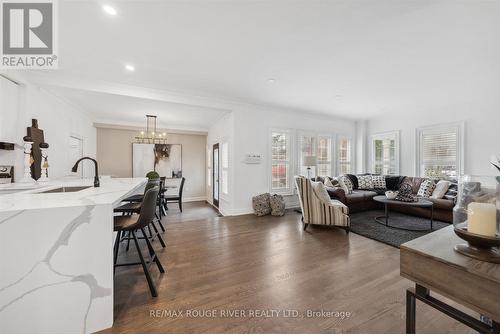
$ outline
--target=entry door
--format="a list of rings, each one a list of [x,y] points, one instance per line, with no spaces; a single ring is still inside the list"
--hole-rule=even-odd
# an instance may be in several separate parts
[[[213,203],[218,209],[219,205],[219,191],[220,187],[219,178],[219,145],[218,143],[214,145],[213,146],[213,155],[212,159],[213,163],[212,169],[213,173]]]

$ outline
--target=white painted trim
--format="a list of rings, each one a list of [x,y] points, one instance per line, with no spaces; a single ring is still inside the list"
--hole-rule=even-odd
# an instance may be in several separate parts
[[[192,202],[203,201],[207,201],[207,197],[205,196],[198,196],[196,197],[189,197],[183,198],[182,202]],[[168,203],[171,204],[173,203]]]
[[[374,162],[375,164],[373,141],[376,139],[380,139],[391,138],[394,136],[396,143],[396,150],[395,154],[396,166],[396,171],[394,175],[400,175],[401,156],[400,151],[401,153],[400,136],[400,130],[393,130],[395,131],[390,131],[378,133],[370,134],[369,139],[369,148],[368,146],[369,162],[370,164],[368,169],[370,173],[374,173]]]

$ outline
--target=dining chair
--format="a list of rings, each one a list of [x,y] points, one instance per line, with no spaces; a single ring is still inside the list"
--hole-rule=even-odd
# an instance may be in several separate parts
[[[156,207],[159,188],[160,187],[156,186],[147,190],[143,198],[140,213],[138,214],[119,216],[114,216],[114,229],[117,233],[114,248],[114,271],[117,267],[124,266],[141,265],[145,274],[152,297],[157,297],[158,295],[156,287],[149,271],[148,266],[155,262],[161,274],[165,272],[165,271],[149,239],[146,234],[145,229],[151,222],[154,218]],[[128,231],[132,236],[140,261],[141,262],[117,263],[121,234]],[[142,233],[148,249],[150,257],[150,261],[146,261],[141,250],[139,243],[138,230]]]
[[[181,212],[183,211],[182,206],[182,202],[183,190],[185,182],[185,177],[182,177],[179,187],[179,191],[178,194],[172,195],[164,195],[164,202],[166,207],[168,203],[178,203],[180,211]]]

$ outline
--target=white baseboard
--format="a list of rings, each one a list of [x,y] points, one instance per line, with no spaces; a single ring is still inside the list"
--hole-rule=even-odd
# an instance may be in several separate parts
[[[183,198],[183,202],[189,202],[202,201],[206,201],[206,196],[201,196],[197,197],[189,197]]]

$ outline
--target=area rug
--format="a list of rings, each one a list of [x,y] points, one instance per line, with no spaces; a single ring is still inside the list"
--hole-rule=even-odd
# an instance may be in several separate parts
[[[374,217],[384,215],[383,210],[372,210],[368,211],[350,214],[351,224],[351,232],[355,233],[380,242],[399,248],[401,244],[432,232],[430,230],[424,231],[409,231],[387,227],[374,221]],[[416,217],[389,211],[389,225],[394,226],[412,229],[421,229],[430,228],[430,220],[426,218]],[[434,220],[433,227],[433,231],[437,230],[450,225],[444,222]]]

